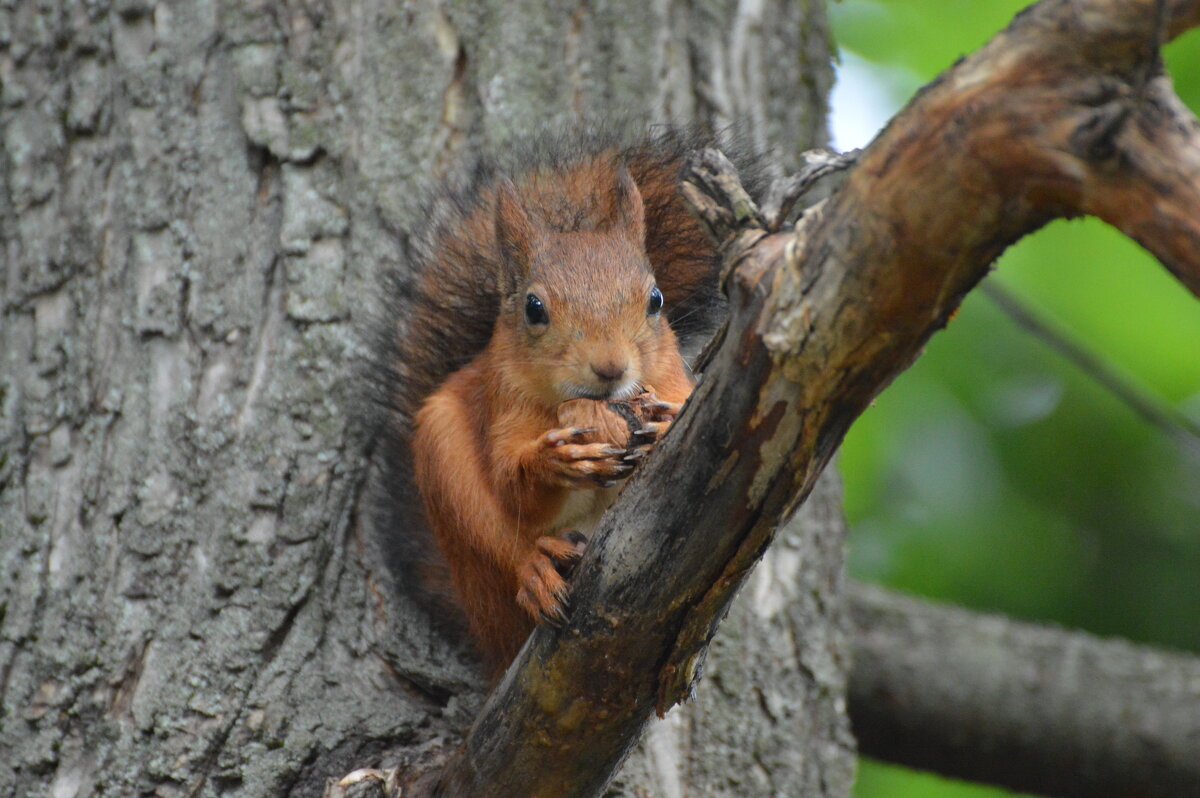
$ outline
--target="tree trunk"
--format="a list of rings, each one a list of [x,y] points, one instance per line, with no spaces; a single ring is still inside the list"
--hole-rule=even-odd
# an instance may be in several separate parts
[[[418,186],[525,131],[623,111],[631,118],[717,125],[736,119],[786,167],[823,138],[831,56],[823,6],[816,2],[603,4],[584,6],[345,2],[89,3],[8,3],[0,12],[3,326],[0,335],[0,752],[0,794],[107,795],[320,795],[326,780],[363,765],[417,765],[457,742],[481,701],[481,685],[469,656],[431,632],[428,620],[399,595],[386,562],[386,530],[367,530],[359,507],[370,442],[362,427],[361,331],[381,267],[402,267],[406,231],[422,214]],[[655,727],[614,788],[626,795],[847,795],[854,752],[842,710],[846,665],[837,609],[842,557],[838,489],[829,479],[757,572],[713,653],[696,704]],[[826,618],[823,635],[798,637],[799,619]]]

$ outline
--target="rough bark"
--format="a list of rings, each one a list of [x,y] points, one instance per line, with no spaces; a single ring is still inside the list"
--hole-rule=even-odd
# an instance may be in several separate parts
[[[365,477],[367,440],[355,425],[360,326],[381,266],[401,263],[405,231],[421,212],[418,185],[523,131],[622,109],[638,120],[744,121],[758,140],[778,144],[782,164],[822,139],[831,65],[822,5],[815,2],[609,4],[320,2],[98,2],[0,3],[2,322],[0,326],[0,724],[0,794],[319,795],[324,781],[362,765],[414,763],[453,742],[470,721],[482,690],[468,657],[431,633],[426,619],[394,592],[380,541],[361,527],[355,504]],[[795,669],[794,659],[763,656],[738,691],[714,690],[703,723],[757,737],[771,762],[791,730],[778,719],[800,700],[775,668]],[[638,796],[700,791],[726,755],[726,743],[681,721],[657,754],[633,763],[624,790]],[[804,574],[837,573],[839,545],[805,551]],[[838,693],[818,688],[821,711],[836,719]],[[771,784],[753,795],[790,790],[786,774],[770,773]],[[815,649],[804,656],[842,665],[840,656]],[[735,668],[753,659],[730,643]],[[851,760],[845,751],[835,765],[847,780]],[[776,703],[749,701],[758,689]]]
[[[1184,796],[1200,794],[1200,659],[1147,649],[1129,643],[926,603],[875,588],[855,585],[851,595],[854,663],[850,683],[850,704],[855,733],[864,754],[973,781],[989,782],[1020,791],[1059,796]]]
[[[574,578],[575,613],[562,631],[538,630],[483,709],[469,738],[434,786],[433,795],[593,795],[637,737],[652,707],[663,713],[689,691],[729,601],[771,541],[775,525],[807,494],[850,423],[894,376],[911,364],[1005,247],[1055,216],[1108,211],[1110,221],[1134,234],[1187,284],[1200,270],[1200,249],[1187,246],[1200,220],[1200,198],[1190,184],[1192,159],[1173,167],[1170,156],[1200,146],[1200,127],[1171,94],[1156,51],[1163,38],[1200,21],[1200,1],[1045,0],[919,95],[866,150],[840,191],[802,219],[794,233],[771,235],[717,154],[707,154],[684,189],[725,249],[732,316],[688,408],[604,521]],[[1170,128],[1168,137],[1145,134],[1156,125]]]
[[[608,795],[732,798],[744,796],[806,796],[847,795],[854,775],[855,745],[843,717],[850,644],[845,635],[844,609],[840,598],[844,577],[840,563],[846,532],[839,481],[832,472],[818,482],[811,501],[784,527],[737,599],[708,652],[704,676],[697,685],[694,697],[658,722],[651,721],[642,745],[625,763]]]

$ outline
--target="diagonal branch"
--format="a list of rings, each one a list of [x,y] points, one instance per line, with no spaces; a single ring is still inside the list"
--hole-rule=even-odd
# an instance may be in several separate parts
[[[575,577],[573,617],[564,630],[539,629],[493,693],[464,745],[435,780],[430,793],[443,796],[593,796],[601,790],[655,709],[661,714],[687,695],[701,668],[706,646],[738,588],[770,542],[777,524],[801,502],[851,424],[876,394],[913,361],[1006,246],[1055,217],[1097,212],[1152,249],[1194,291],[1200,291],[1199,203],[1195,178],[1200,159],[1195,125],[1159,78],[1137,102],[1156,31],[1153,0],[1046,0],[1019,16],[1005,32],[923,91],[865,152],[839,192],[805,216],[794,233],[769,234],[727,174],[692,184],[723,207],[731,319],[687,410],[605,520]],[[1200,20],[1200,0],[1172,0],[1167,7],[1167,33],[1173,36]]]

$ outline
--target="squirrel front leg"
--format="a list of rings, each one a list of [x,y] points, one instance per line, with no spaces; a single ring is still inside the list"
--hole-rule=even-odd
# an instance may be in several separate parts
[[[528,556],[518,572],[519,587],[516,597],[517,604],[526,611],[534,621],[543,621],[556,625],[566,621],[567,579],[586,547],[587,539],[581,532],[570,530],[559,536],[544,535],[535,540],[535,550]]]
[[[509,510],[517,517],[525,519],[529,528],[551,531],[564,502],[573,491],[607,487],[631,473],[633,466],[624,460],[627,450],[609,441],[596,441],[593,429],[574,427],[554,428],[538,434],[533,424],[501,423],[494,427],[506,431],[493,441],[493,466],[496,483],[508,486],[507,492],[514,506]],[[519,568],[517,602],[535,621],[560,622],[564,620],[567,589],[566,577],[586,547],[587,538],[576,530],[539,535]]]
[[[428,518],[451,572],[454,590],[493,675],[510,661],[537,621],[558,621],[565,617],[566,576],[581,554],[587,539],[568,532],[560,536],[537,534],[550,529],[568,493],[563,484],[595,486],[592,479],[626,473],[629,467],[609,454],[610,444],[586,445],[568,443],[579,436],[526,424],[504,423],[492,418],[482,425],[476,416],[478,405],[463,398],[472,396],[470,370],[456,374],[425,403],[417,417],[412,446],[416,476]],[[480,438],[475,431],[480,429],[507,430],[508,434]]]
[[[461,398],[471,395],[470,371],[455,374],[442,389],[431,396],[418,413],[412,443],[415,474],[427,517],[449,569],[455,594],[493,677],[508,664],[533,627],[536,615],[517,601],[523,590],[535,596],[549,618],[561,613],[561,598],[566,592],[566,581],[557,573],[556,562],[571,559],[572,551],[540,549],[527,535],[528,523],[539,519],[521,515],[506,486],[498,483],[488,464],[495,461],[487,438],[481,439],[475,432],[481,425],[476,415],[480,407]]]

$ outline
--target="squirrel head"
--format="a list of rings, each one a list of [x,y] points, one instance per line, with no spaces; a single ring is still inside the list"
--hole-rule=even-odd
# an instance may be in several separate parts
[[[616,167],[615,187],[597,192],[597,222],[584,230],[565,232],[550,229],[526,210],[512,181],[503,181],[496,192],[495,231],[500,259],[498,279],[502,304],[492,340],[511,382],[549,407],[571,399],[621,399],[638,394],[660,358],[678,356],[676,340],[663,313],[663,297],[657,286],[646,254],[644,210],[641,194],[625,166]]]

